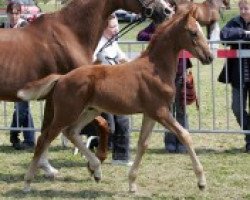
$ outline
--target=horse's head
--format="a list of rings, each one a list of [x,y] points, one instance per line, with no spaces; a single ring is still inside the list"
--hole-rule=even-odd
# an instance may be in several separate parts
[[[230,0],[222,0],[223,3],[226,9],[226,10],[230,10],[231,8],[230,4]]]
[[[174,11],[171,5],[165,0],[133,0],[138,2],[141,9],[141,13],[143,17],[145,17],[153,19],[155,23],[159,23],[165,20],[166,19],[170,18]],[[131,4],[132,1],[130,0],[126,0]]]
[[[204,34],[203,34],[201,26],[199,24],[193,16],[193,14],[195,10],[195,6],[192,6],[192,10],[183,18],[182,22],[183,24],[181,25],[182,29],[179,37],[181,41],[181,48],[183,48],[187,50],[192,53],[193,56],[198,58],[203,64],[209,64],[212,62],[213,58],[212,52],[211,52],[207,42],[207,40]]]

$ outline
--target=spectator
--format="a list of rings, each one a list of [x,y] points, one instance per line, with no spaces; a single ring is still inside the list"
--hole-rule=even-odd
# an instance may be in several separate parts
[[[29,111],[29,106],[28,102],[20,101],[22,102],[16,102],[14,108],[15,110],[13,114],[13,120],[12,118],[11,128],[21,127],[28,128],[34,128],[33,120]],[[23,27],[28,24],[25,20],[21,18],[21,6],[19,3],[11,2],[7,5],[7,21],[1,26],[4,28],[16,28]],[[20,141],[19,136],[20,130],[11,130],[10,133],[10,141],[15,150],[22,150],[32,148],[34,148],[35,140],[35,134],[33,130],[25,131],[23,131],[24,141],[22,142]]]
[[[218,80],[223,83],[231,83],[232,89],[232,109],[238,123],[243,125],[243,130],[250,130],[250,117],[246,110],[247,97],[249,97],[250,93],[250,58],[241,58],[241,60],[237,58],[228,58],[227,63],[227,70],[225,65],[219,76]],[[221,30],[220,37],[222,41],[235,41],[239,40],[250,41],[250,0],[239,0],[238,4],[239,10],[240,15],[231,19]],[[246,147],[246,152],[250,153],[250,135],[245,135]],[[250,44],[242,44],[240,49],[250,49]],[[239,44],[229,44],[232,49],[239,49]],[[241,108],[241,99],[243,103],[243,111]],[[242,91],[240,90],[242,85]],[[242,67],[240,67],[240,62],[241,64]]]
[[[181,92],[183,84],[183,69],[186,68],[191,68],[192,64],[190,60],[186,59],[180,58],[178,63],[178,67],[175,81],[176,87],[176,94],[175,101],[173,105],[172,110],[173,114],[177,120],[183,127],[187,127],[188,125],[187,114],[186,116],[185,106],[183,106],[182,97],[181,99],[182,92]],[[186,148],[178,139],[175,134],[174,134],[170,132],[166,131],[164,137],[165,148],[167,152],[172,153],[185,153],[187,152]],[[139,32],[137,36],[137,40],[140,41],[149,41],[154,33],[156,28],[156,24],[152,23],[148,25],[149,26]]]
[[[132,163],[130,160],[130,151],[129,147],[130,141],[129,124],[129,120],[127,116],[121,115],[113,115],[109,113],[103,113],[103,117],[108,121],[111,132],[112,154],[112,164],[118,164],[130,166]],[[95,51],[94,55],[94,59],[104,64],[112,65],[127,61],[125,54],[120,49],[116,40],[112,40],[106,48],[102,48],[113,36],[117,34],[118,30],[119,30],[118,21],[115,15],[111,15],[109,18],[107,27],[106,27]]]

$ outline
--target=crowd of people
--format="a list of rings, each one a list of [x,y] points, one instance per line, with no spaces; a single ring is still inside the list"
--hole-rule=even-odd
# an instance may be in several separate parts
[[[218,80],[223,83],[230,83],[232,87],[232,110],[238,123],[242,126],[243,130],[250,130],[250,115],[247,109],[247,105],[250,95],[250,58],[228,58],[227,63],[219,76]],[[129,117],[122,115],[114,115],[110,113],[103,113],[102,115],[108,122],[111,134],[110,138],[109,147],[112,151],[112,163],[129,166],[132,164],[130,160],[130,138]],[[10,137],[10,141],[14,149],[19,150],[30,149],[34,148],[35,142],[35,136],[33,120],[30,111],[28,102],[15,102],[13,117],[11,125]],[[113,13],[109,19],[106,27],[93,56],[93,61],[102,64],[106,67],[124,62],[128,62],[127,58],[120,48],[116,39],[111,39],[119,32],[119,25],[116,17]],[[220,39],[223,41],[235,41],[239,40],[250,41],[250,0],[239,0],[238,4],[239,10],[239,15],[231,19],[222,29],[220,33]],[[188,128],[188,117],[186,113],[186,108],[181,99],[181,88],[183,87],[185,70],[193,67],[190,59],[186,59],[180,58],[178,64],[175,83],[176,87],[176,97],[172,107],[172,111],[177,120],[183,127]],[[27,21],[21,18],[21,5],[18,3],[10,2],[7,7],[7,21],[0,26],[3,28],[21,28],[27,25]],[[165,151],[169,153],[186,153],[187,149],[179,140],[176,135],[166,130],[164,136]],[[149,26],[139,32],[137,36],[137,41],[149,41],[154,33],[157,24],[151,23]],[[250,49],[250,44],[242,44],[241,48],[238,44],[230,44],[231,49]],[[245,148],[246,152],[250,153],[250,134],[245,134],[245,141],[246,143]],[[22,132],[24,140],[22,142],[19,136],[20,130],[16,127],[31,128]],[[241,106],[241,100],[244,106]]]

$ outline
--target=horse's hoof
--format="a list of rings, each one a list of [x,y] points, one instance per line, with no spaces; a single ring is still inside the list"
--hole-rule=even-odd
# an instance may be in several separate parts
[[[29,187],[24,187],[23,192],[25,193],[29,193],[31,190],[31,188]]]
[[[94,180],[98,183],[100,182],[101,178],[99,177],[94,176]]]
[[[206,187],[206,185],[202,184],[198,184],[199,189],[202,191],[204,191]]]
[[[49,172],[45,173],[44,175],[46,178],[54,180],[58,175],[59,173],[59,171],[54,168],[54,169]]]
[[[129,192],[134,193],[136,193],[138,191],[137,186],[136,184],[130,184],[129,188]]]
[[[29,193],[31,190],[30,183],[25,183],[25,185],[23,189],[24,194],[25,193]]]
[[[198,182],[198,186],[201,191],[205,190],[206,186],[206,178],[203,176]]]
[[[98,183],[99,182],[100,182],[102,175],[101,169],[98,169],[99,167],[98,168],[94,170],[90,168],[90,165],[88,161],[87,168],[89,172],[91,177],[93,176],[95,181]]]

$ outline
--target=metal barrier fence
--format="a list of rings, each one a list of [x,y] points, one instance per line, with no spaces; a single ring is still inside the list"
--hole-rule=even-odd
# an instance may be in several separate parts
[[[222,46],[220,42],[210,42],[211,44],[219,44],[221,49],[213,49],[215,59],[211,65],[203,66],[198,60],[194,58],[187,52],[184,52],[179,56],[190,57],[193,65],[192,71],[195,79],[196,90],[200,106],[199,110],[197,110],[195,105],[187,106],[186,112],[187,114],[186,123],[190,132],[197,133],[249,133],[249,131],[242,130],[243,125],[239,126],[236,121],[235,117],[232,112],[231,105],[231,86],[227,84],[218,83],[217,78],[224,64],[227,66],[226,58],[243,58],[247,57],[250,58],[250,50],[229,50],[226,46]],[[14,128],[10,128],[14,106],[13,103],[7,102],[0,102],[0,130],[14,130],[18,129],[25,130],[29,130],[32,128],[24,128],[20,127]],[[135,57],[139,56],[141,51],[145,50],[147,46],[147,42],[127,41],[120,41],[120,46],[130,59],[134,59]],[[31,102],[30,105],[36,131],[39,131],[42,123],[44,102]],[[139,131],[141,124],[141,115],[133,115],[131,118],[131,127],[132,131]],[[158,124],[154,129],[155,132],[162,132],[165,130]],[[243,43],[239,41],[238,43],[241,48]],[[223,44],[228,44],[232,42],[223,42]],[[242,108],[242,97],[240,103]],[[241,113],[241,118],[243,117],[243,113]]]

